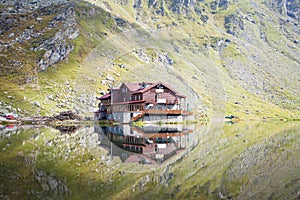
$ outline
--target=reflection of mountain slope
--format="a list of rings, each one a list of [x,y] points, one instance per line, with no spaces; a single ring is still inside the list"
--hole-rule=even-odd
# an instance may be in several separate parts
[[[100,127],[95,128],[95,131],[101,134],[105,134],[106,137],[101,137],[101,145],[105,148],[110,151],[113,156],[119,156],[123,162],[134,162],[134,161],[142,163],[161,163],[167,160],[171,157],[177,154],[177,152],[182,150],[188,147],[189,143],[189,134],[192,134],[193,130],[180,126],[179,125],[177,129],[175,126],[171,127],[152,126],[142,127],[135,127],[127,125],[122,125],[118,126]]]
[[[62,125],[57,125],[55,126],[51,126],[54,128],[58,130],[62,133],[71,134],[76,132],[80,127],[80,126],[63,125]]]
[[[300,124],[296,122],[282,123],[245,123],[241,122],[233,125],[225,124],[223,128],[211,130],[208,134],[202,134],[199,139],[200,143],[185,157],[180,161],[169,167],[168,173],[174,175],[172,181],[168,182],[168,186],[161,189],[153,189],[151,181],[144,189],[147,193],[152,195],[161,194],[157,199],[167,199],[169,194],[174,194],[174,199],[297,199],[299,194],[299,159],[300,146],[299,137]],[[160,172],[157,176],[154,176],[154,180],[158,179],[164,173]],[[177,192],[173,188],[181,188]],[[142,195],[137,194],[136,199]]]
[[[241,188],[237,197],[239,199],[294,199],[295,195],[299,198],[300,176],[294,176],[300,174],[299,162],[300,142],[297,130],[295,132],[290,134],[284,133],[282,135],[271,137],[260,143],[258,143],[245,150],[238,158],[234,159],[224,175],[224,178],[221,186],[223,194],[229,196],[235,195],[233,184],[243,184],[243,188]],[[264,177],[270,177],[267,179]]]

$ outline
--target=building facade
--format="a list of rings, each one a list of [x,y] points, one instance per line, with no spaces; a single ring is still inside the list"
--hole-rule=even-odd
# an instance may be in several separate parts
[[[109,120],[122,123],[129,123],[141,120],[141,121],[148,122],[162,121],[167,122],[181,122],[193,114],[186,110],[186,97],[180,94],[170,87],[160,82],[154,83],[145,83],[147,82],[139,83],[128,82],[126,83],[122,83],[119,88],[112,88],[109,93],[100,97],[99,109],[95,113],[95,120]]]

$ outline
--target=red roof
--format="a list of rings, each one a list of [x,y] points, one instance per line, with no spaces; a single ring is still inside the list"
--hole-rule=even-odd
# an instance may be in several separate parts
[[[129,104],[142,103],[147,101],[143,100],[136,100],[134,101],[120,102],[113,103],[114,105],[118,104],[117,105],[125,104]]]
[[[111,94],[108,94],[104,95],[97,99],[102,100],[107,99],[111,97]]]
[[[141,86],[140,83],[132,82],[124,82],[123,84],[131,91],[135,91],[139,89],[140,89]]]
[[[151,89],[159,84],[164,86],[173,91],[177,96],[185,98],[187,97],[177,92],[171,87],[161,82],[152,83],[148,82],[139,83],[137,82],[124,82],[123,84],[132,92],[134,92],[131,94],[144,93]],[[111,98],[111,94],[107,94],[105,95],[104,95],[97,99],[102,100],[106,99]],[[114,90],[118,90],[121,88],[116,88],[118,89],[112,89]],[[146,87],[142,87],[145,83]]]
[[[151,85],[140,90],[135,91],[133,94],[142,93],[143,93],[151,89],[159,84],[164,86],[171,90],[172,91],[178,96],[185,98],[185,96],[180,94],[181,93],[176,92],[173,88],[161,82],[157,82],[155,83],[151,83]]]
[[[160,82],[156,83],[150,83],[150,85],[147,85],[149,86],[142,88],[141,86],[138,91],[137,89],[133,94],[139,93],[143,93],[147,91],[152,88],[158,84],[160,84]]]

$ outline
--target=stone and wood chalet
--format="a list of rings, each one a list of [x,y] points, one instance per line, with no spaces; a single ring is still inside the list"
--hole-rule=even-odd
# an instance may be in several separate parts
[[[166,122],[181,122],[192,117],[192,113],[187,111],[187,107],[186,96],[179,93],[169,86],[161,82],[152,83],[146,82],[141,83],[131,82],[125,82],[118,88],[112,88],[109,93],[100,97],[99,109],[95,113],[95,120],[109,120],[121,123],[131,123],[140,120],[146,122],[157,122],[161,121]]]

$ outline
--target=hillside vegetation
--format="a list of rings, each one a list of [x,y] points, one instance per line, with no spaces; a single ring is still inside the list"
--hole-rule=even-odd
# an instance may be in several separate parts
[[[87,2],[81,1],[63,3],[59,1],[42,8],[17,10],[15,5],[9,1],[1,7],[1,56],[0,95],[2,112],[7,111],[17,112],[21,115],[51,115],[63,110],[72,109],[85,116],[91,115],[96,108],[95,97],[105,93],[109,87],[116,87],[123,81],[162,81],[173,86],[180,92],[187,95],[193,110],[198,113],[206,113],[211,117],[224,117],[224,115],[233,115],[243,119],[268,119],[299,118],[300,92],[299,8],[297,3],[280,4],[276,1],[219,1],[207,0],[203,1],[149,0],[104,1],[91,0]]]

